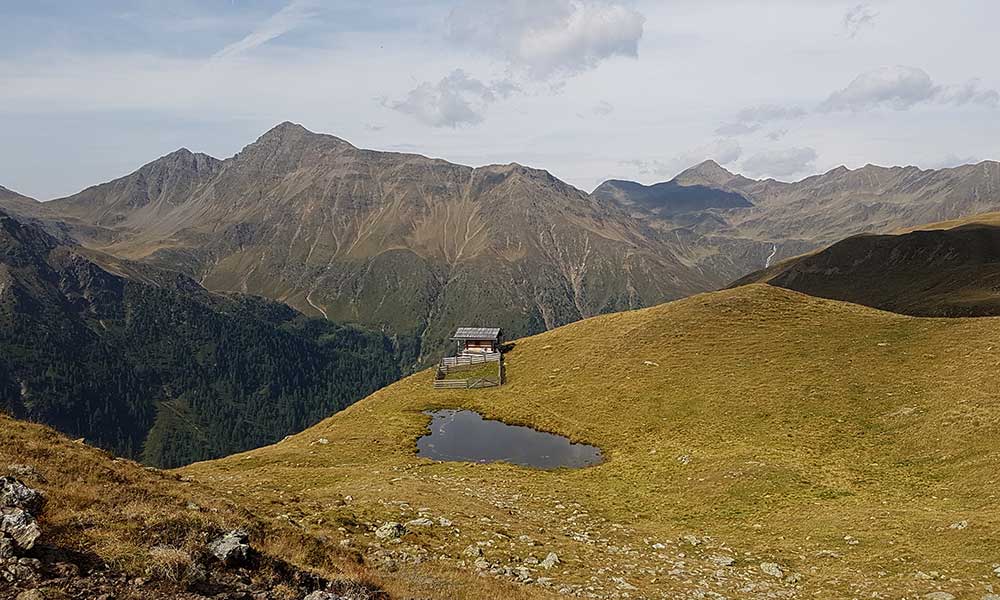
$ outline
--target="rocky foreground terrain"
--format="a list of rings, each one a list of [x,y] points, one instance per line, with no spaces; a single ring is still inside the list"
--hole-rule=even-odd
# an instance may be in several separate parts
[[[518,588],[451,571],[441,572],[394,568],[391,572],[373,567],[361,554],[326,537],[309,535],[288,521],[245,510],[225,491],[211,490],[179,476],[115,457],[42,427],[0,416],[0,477],[0,600],[138,600],[146,598],[196,600],[358,600],[479,598],[529,600],[546,597],[521,593]]]
[[[133,577],[108,565],[91,555],[43,543],[43,527],[39,524],[47,500],[44,494],[12,476],[0,477],[0,595],[18,600],[41,600],[47,598],[84,598],[102,600],[137,598],[171,598],[194,600],[202,598],[272,600],[303,597],[307,600],[338,600],[387,599],[388,595],[374,588],[350,584],[336,584],[272,558],[263,556],[250,545],[248,533],[238,530],[230,531],[208,541],[199,552],[191,552],[167,545],[157,545],[149,548],[149,565],[144,576]],[[45,478],[30,465],[14,463],[7,470],[30,480]],[[188,510],[200,510],[193,503]]]

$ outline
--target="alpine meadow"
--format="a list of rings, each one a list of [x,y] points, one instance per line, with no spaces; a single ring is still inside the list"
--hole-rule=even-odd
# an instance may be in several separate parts
[[[280,0],[38,3],[0,0],[0,222],[0,600],[646,600],[1000,600],[1000,79],[994,66],[1000,5],[981,0],[913,5],[902,0],[655,2],[651,0]]]

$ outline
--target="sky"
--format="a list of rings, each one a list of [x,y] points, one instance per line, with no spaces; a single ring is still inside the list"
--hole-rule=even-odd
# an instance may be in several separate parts
[[[938,168],[1000,157],[999,3],[994,1],[830,0],[334,0],[91,0],[0,0],[0,185],[46,201],[125,174],[181,146],[225,159],[281,121],[291,121],[366,148],[419,153],[473,166],[515,162],[543,169],[588,192],[609,177],[654,184],[708,158],[747,176],[795,180],[843,165],[854,169],[868,163]]]

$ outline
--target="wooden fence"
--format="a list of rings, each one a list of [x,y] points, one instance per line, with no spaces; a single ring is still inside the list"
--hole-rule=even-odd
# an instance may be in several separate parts
[[[470,354],[453,357],[448,357],[441,359],[433,385],[435,389],[474,389],[500,386],[503,382],[504,368],[501,353],[486,353],[482,354]],[[477,377],[462,379],[447,379],[448,374],[477,370],[490,363],[496,363],[496,377]]]
[[[502,354],[498,353],[468,354],[452,357],[446,357],[441,360],[440,366],[446,369],[457,367],[478,365],[490,362],[500,362]]]

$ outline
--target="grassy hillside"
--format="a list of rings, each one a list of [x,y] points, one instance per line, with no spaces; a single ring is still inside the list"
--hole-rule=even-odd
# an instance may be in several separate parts
[[[48,497],[40,518],[42,535],[28,556],[42,560],[41,579],[9,583],[0,577],[0,598],[14,598],[20,590],[40,588],[44,598],[95,598],[108,591],[120,600],[134,600],[221,597],[296,600],[329,582],[328,589],[350,600],[388,600],[395,597],[446,600],[463,597],[452,592],[466,589],[472,598],[503,600],[539,600],[548,596],[451,571],[443,571],[416,565],[403,565],[390,574],[363,564],[355,549],[339,547],[334,541],[304,533],[293,520],[264,518],[248,511],[223,490],[212,490],[174,474],[146,467],[71,440],[49,428],[12,419],[0,414],[0,475],[13,474]],[[207,542],[232,529],[248,531],[250,543],[261,555],[249,568],[225,568],[209,556]]]
[[[289,514],[309,531],[346,539],[375,556],[398,554],[439,557],[438,563],[475,570],[465,547],[479,543],[489,568],[528,565],[532,579],[550,577],[552,587],[607,597],[703,597],[711,591],[729,597],[915,598],[936,590],[976,599],[1000,583],[994,570],[1000,524],[997,501],[1000,427],[1000,319],[935,319],[907,317],[755,284],[641,310],[597,317],[518,341],[507,357],[507,386],[473,391],[434,391],[431,371],[410,376],[281,444],[183,469],[200,482],[223,487],[272,514]],[[435,407],[466,407],[508,422],[531,425],[600,446],[607,462],[582,470],[539,471],[501,464],[436,463],[415,457],[415,444],[430,420],[422,411]],[[398,545],[387,545],[353,524],[409,520],[420,514],[449,519],[452,525],[414,528]],[[546,572],[532,563],[555,551],[562,562]]]
[[[734,285],[761,282],[821,297],[852,302],[894,312],[919,316],[1000,316],[1000,228],[995,215],[984,215],[892,235],[865,235],[848,238],[820,251],[794,258],[739,280]]]

